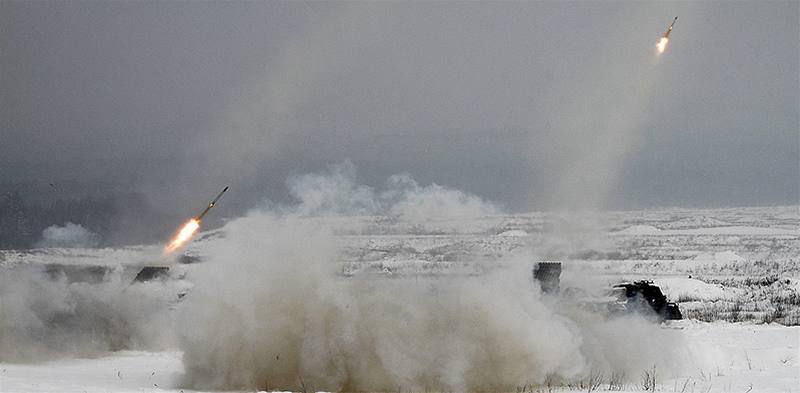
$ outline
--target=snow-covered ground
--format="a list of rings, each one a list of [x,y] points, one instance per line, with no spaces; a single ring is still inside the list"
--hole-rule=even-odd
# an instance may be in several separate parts
[[[178,388],[183,370],[180,352],[153,352],[119,351],[98,358],[64,359],[31,364],[0,364],[0,392],[59,392],[68,393],[99,392],[134,392],[181,391]]]
[[[766,392],[783,393],[800,391],[800,327],[786,327],[775,324],[770,325],[715,322],[682,321],[670,324],[669,328],[679,329],[686,336],[685,361],[696,366],[681,375],[662,379],[656,369],[658,391],[671,392]],[[137,392],[195,392],[181,387],[183,366],[180,352],[148,352],[120,351],[102,357],[87,359],[67,359],[31,364],[0,364],[0,392],[51,392],[74,393]],[[641,378],[634,376],[631,382],[624,382],[615,387],[627,392],[641,392]],[[604,391],[609,389],[608,375],[597,390]],[[558,391],[572,391],[567,387],[554,389]]]
[[[441,277],[476,277],[524,263],[526,269],[538,260],[563,260],[562,291],[603,288],[624,280],[653,279],[671,301],[678,302],[687,320],[652,327],[676,332],[682,336],[681,365],[667,372],[657,371],[658,391],[683,392],[800,392],[800,280],[800,207],[785,207],[697,210],[678,209],[604,213],[570,217],[544,213],[430,220],[422,222],[383,217],[302,218],[332,226],[340,249],[333,280],[347,280],[351,277],[372,277],[376,280]],[[20,361],[0,352],[0,392],[121,392],[192,391],[183,387],[184,366],[181,350],[133,340],[127,351],[116,346],[87,354]],[[179,312],[178,291],[191,293],[193,274],[226,234],[219,230],[201,234],[184,252],[186,265],[162,255],[160,245],[118,249],[44,249],[20,251],[0,251],[0,268],[9,270],[43,267],[51,279],[76,279],[71,267],[103,267],[92,275],[129,282],[141,266],[172,266],[165,287],[139,286],[136,291],[155,291],[160,295],[147,301],[167,300],[170,312]],[[642,391],[640,375],[629,375],[617,386],[610,386],[607,374],[598,390]],[[137,292],[122,296],[102,290],[98,297],[127,310],[133,306],[123,298],[144,293]],[[17,318],[15,305],[0,297],[1,318]],[[57,303],[67,313],[77,310],[69,299]],[[93,284],[75,283],[86,298]],[[12,347],[7,338],[0,337],[0,351]],[[0,324],[5,330],[15,322],[7,319]],[[563,391],[588,389],[575,387],[558,387]]]

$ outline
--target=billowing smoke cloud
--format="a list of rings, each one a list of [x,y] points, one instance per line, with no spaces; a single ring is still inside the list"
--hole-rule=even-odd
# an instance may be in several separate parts
[[[580,380],[595,372],[623,371],[634,379],[644,367],[654,364],[667,376],[680,363],[675,348],[681,348],[679,331],[659,329],[640,318],[613,319],[542,295],[529,273],[535,252],[519,253],[493,265],[484,262],[481,276],[450,275],[388,278],[365,275],[350,277],[340,275],[343,239],[335,235],[341,222],[328,217],[358,214],[389,214],[422,224],[430,217],[469,217],[499,212],[495,205],[465,193],[436,185],[423,186],[404,174],[390,178],[385,189],[378,191],[355,182],[355,168],[347,163],[332,167],[328,173],[298,176],[288,182],[299,204],[274,211],[256,210],[224,225],[225,236],[208,239],[199,245],[206,261],[189,269],[186,278],[195,285],[181,303],[177,303],[178,283],[173,281],[130,284],[130,278],[120,269],[109,268],[97,282],[39,268],[16,267],[3,272],[0,283],[0,361],[48,359],[57,356],[84,356],[124,348],[162,350],[176,345],[184,351],[185,385],[205,389],[266,389],[347,391],[430,390],[446,391],[511,390],[526,384],[566,383]]]
[[[37,247],[51,247],[74,248],[87,248],[96,247],[99,243],[99,236],[80,225],[68,221],[64,226],[53,225],[43,230],[42,235],[42,239],[37,243]]]
[[[302,215],[342,214],[359,215],[369,215],[376,214],[382,210],[381,202],[376,196],[374,189],[368,186],[356,184],[356,167],[350,161],[329,167],[328,173],[318,174],[306,174],[292,177],[286,182],[293,197],[299,202],[299,206],[293,206],[291,209]]]
[[[121,349],[162,349],[176,346],[173,311],[183,282],[174,280],[157,280],[144,283],[132,281],[139,269],[113,265],[23,265],[3,267],[0,276],[0,361],[25,361],[67,356],[88,356]],[[232,223],[225,229],[238,236],[251,237],[245,243],[253,242],[268,246],[270,259],[292,261],[288,264],[251,265],[254,248],[240,247],[240,238],[231,243],[214,243],[209,256],[223,255],[226,260],[232,256],[231,252],[243,252],[243,257],[233,257],[244,263],[235,267],[244,276],[256,278],[240,288],[250,291],[266,276],[271,280],[284,279],[287,284],[304,275],[314,278],[308,282],[318,285],[325,279],[333,279],[337,264],[335,243],[332,238],[316,235],[319,229],[289,218],[297,216],[343,214],[382,214],[389,211],[402,216],[414,213],[412,201],[430,199],[441,202],[444,208],[438,214],[483,214],[494,210],[494,205],[467,194],[436,185],[421,187],[408,177],[392,182],[386,191],[378,192],[355,183],[355,166],[348,162],[332,166],[328,173],[299,176],[290,180],[290,187],[300,204],[279,209],[285,222],[258,213]],[[79,225],[68,223],[63,226],[51,226],[44,231],[39,247],[89,247],[97,244],[97,236]],[[276,304],[303,300],[304,292],[293,292],[287,288],[275,289],[276,281],[270,281],[269,290],[277,294]],[[153,257],[134,253],[122,258],[135,258],[136,264]],[[298,241],[310,243],[308,250],[296,249]],[[221,299],[234,299],[240,296],[236,292],[223,295]],[[199,279],[204,283],[202,272],[205,265],[201,265]],[[454,200],[442,201],[451,195]],[[404,203],[412,207],[399,208]],[[411,190],[420,190],[420,196]]]
[[[205,389],[267,389],[345,391],[433,390],[444,391],[511,390],[529,383],[540,384],[549,379],[564,382],[580,380],[595,371],[625,370],[631,377],[639,374],[644,366],[654,364],[666,373],[675,368],[677,354],[670,349],[679,346],[675,331],[658,329],[638,318],[606,320],[604,316],[543,297],[530,276],[531,253],[511,258],[500,266],[487,266],[488,274],[478,277],[450,276],[417,279],[338,276],[341,240],[332,235],[336,228],[326,225],[333,221],[305,217],[304,213],[369,213],[379,208],[391,212],[415,211],[420,221],[431,199],[441,206],[454,206],[456,211],[476,211],[474,197],[435,186],[421,187],[406,177],[393,177],[387,192],[379,193],[353,182],[352,166],[336,167],[329,174],[301,176],[290,182],[303,215],[255,211],[224,226],[225,236],[206,245],[209,259],[192,273],[195,286],[182,307],[179,320],[187,386]]]
[[[377,190],[356,183],[356,166],[351,162],[347,161],[340,164],[331,166],[328,172],[319,174],[307,174],[290,178],[288,184],[291,193],[300,203],[291,209],[302,215],[385,215],[418,221],[434,218],[472,218],[503,213],[502,209],[495,204],[468,193],[435,184],[420,186],[410,175],[402,174],[392,176],[388,179],[385,190]]]
[[[417,221],[433,218],[471,218],[492,215],[501,214],[502,210],[494,203],[486,201],[477,196],[453,189],[434,184],[426,186],[421,186],[408,175],[395,175],[388,180],[388,188],[381,196],[390,201],[389,214]]]
[[[0,361],[19,361],[50,360],[57,357],[91,356],[110,351],[126,349],[158,350],[175,346],[173,325],[174,318],[168,309],[177,299],[177,289],[174,283],[159,282],[130,284],[130,280],[121,269],[110,269],[100,274],[101,282],[94,282],[86,277],[77,280],[54,267],[30,266],[25,265],[3,269],[0,275]]]

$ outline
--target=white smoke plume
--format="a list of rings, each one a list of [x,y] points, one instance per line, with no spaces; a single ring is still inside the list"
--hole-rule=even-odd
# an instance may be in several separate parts
[[[37,243],[37,247],[50,247],[73,248],[89,248],[96,247],[99,243],[99,236],[91,231],[78,224],[67,222],[64,226],[53,225],[44,229],[42,233],[42,239]]]
[[[300,205],[289,208],[300,215],[370,215],[377,214],[382,210],[381,203],[376,196],[374,189],[368,186],[356,184],[356,167],[350,160],[330,167],[327,173],[315,174],[306,174],[292,177],[286,182],[293,197],[298,201]]]
[[[675,331],[661,330],[639,318],[613,319],[544,298],[530,276],[532,253],[518,256],[480,277],[448,276],[419,279],[338,276],[341,240],[332,234],[336,229],[325,224],[333,222],[293,214],[253,211],[247,216],[230,222],[223,228],[226,235],[207,245],[208,261],[198,266],[191,278],[195,285],[182,307],[179,320],[187,386],[204,389],[257,389],[350,391],[424,390],[429,391],[508,391],[529,383],[542,384],[548,378],[564,382],[577,381],[596,371],[625,370],[628,375],[638,375],[645,366],[654,364],[666,373],[675,368],[679,338]],[[347,214],[353,209],[360,214],[378,208],[391,212],[424,212],[431,197],[437,205],[457,207],[453,210],[474,212],[478,201],[460,192],[408,183],[408,177],[390,180],[390,192],[380,193],[351,182],[352,171],[339,168],[326,175],[311,175],[294,179],[293,190],[301,203],[296,212]]]
[[[653,363],[666,376],[678,366],[679,331],[660,329],[639,318],[614,319],[544,297],[531,277],[531,261],[536,259],[536,250],[520,253],[494,265],[485,262],[484,276],[387,277],[340,275],[343,238],[335,235],[338,221],[326,217],[359,214],[393,214],[423,225],[430,216],[466,217],[499,211],[495,205],[463,192],[435,185],[421,186],[407,176],[394,176],[381,191],[355,183],[355,168],[346,163],[320,175],[298,176],[289,182],[300,204],[275,211],[257,210],[224,225],[223,235],[203,241],[204,263],[193,265],[185,277],[195,285],[181,303],[177,302],[178,285],[170,281],[133,284],[119,268],[106,271],[97,283],[40,268],[15,267],[0,274],[0,361],[24,361],[66,356],[88,356],[120,349],[164,350],[177,346],[184,351],[185,386],[204,389],[259,389],[353,391],[421,390],[430,391],[508,391],[527,384],[568,383],[584,379],[594,371],[622,370],[634,377]]]
[[[76,280],[53,266],[21,266],[3,268],[0,275],[0,361],[24,361],[51,360],[58,357],[95,356],[106,352],[126,349],[159,350],[175,347],[174,316],[169,311],[170,304],[176,301],[177,290],[173,282],[131,283],[131,279],[119,268],[99,273],[100,282],[94,282],[86,276]],[[79,266],[72,272],[81,272]]]
[[[389,177],[384,190],[376,190],[368,186],[357,184],[355,165],[348,160],[340,164],[332,165],[327,172],[318,174],[307,174],[290,178],[288,184],[291,193],[300,204],[290,209],[301,215],[385,215],[417,221],[446,218],[472,218],[500,214],[504,211],[494,203],[486,201],[475,195],[436,184],[421,186],[409,174],[400,174]]]
[[[382,194],[383,198],[390,201],[389,214],[418,221],[441,218],[471,218],[501,214],[503,210],[494,203],[486,201],[474,195],[435,184],[421,186],[408,175],[393,175],[389,180],[387,190]]]

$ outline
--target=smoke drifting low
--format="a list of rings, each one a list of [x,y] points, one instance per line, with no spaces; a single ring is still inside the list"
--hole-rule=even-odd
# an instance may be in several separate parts
[[[659,370],[669,370],[678,354],[670,349],[680,346],[674,332],[658,329],[640,319],[612,320],[544,298],[530,276],[532,254],[522,255],[480,277],[399,278],[337,277],[340,241],[322,221],[302,217],[308,214],[341,214],[386,211],[420,218],[432,203],[449,209],[439,211],[484,213],[488,204],[473,196],[435,186],[421,187],[405,176],[392,178],[388,192],[378,193],[352,182],[351,169],[339,167],[324,175],[301,176],[292,180],[292,189],[302,204],[279,214],[262,210],[228,223],[224,229],[226,236],[208,245],[208,262],[199,266],[192,279],[195,286],[183,305],[179,319],[180,345],[184,352],[187,386],[205,389],[259,389],[346,391],[432,390],[443,391],[508,391],[528,383],[541,384],[549,377],[564,382],[582,379],[593,371],[627,370],[628,375],[638,375],[644,365],[658,364]]]
[[[222,235],[198,243],[205,262],[188,266],[185,278],[194,285],[182,302],[176,302],[181,283],[171,280],[130,284],[132,277],[121,268],[109,267],[97,280],[51,271],[46,267],[21,266],[6,270],[0,278],[0,361],[32,361],[63,356],[91,356],[122,349],[164,350],[178,347],[184,351],[185,386],[203,389],[246,389],[360,391],[416,390],[421,391],[509,391],[526,384],[568,383],[580,380],[595,372],[621,371],[634,378],[645,366],[656,365],[665,376],[675,369],[682,345],[677,331],[659,329],[640,318],[612,319],[543,295],[531,277],[531,261],[538,259],[536,250],[516,254],[499,263],[483,262],[482,276],[449,275],[387,278],[365,275],[341,276],[342,247],[347,245],[337,226],[349,221],[327,218],[367,214],[387,215],[422,225],[432,218],[457,220],[502,212],[496,205],[464,192],[437,185],[422,185],[405,175],[392,176],[384,189],[376,190],[356,183],[354,166],[348,163],[332,167],[327,173],[296,176],[288,183],[299,204],[253,211],[224,225]]]
[[[122,268],[112,269],[102,274],[102,282],[93,282],[87,277],[69,277],[63,272],[54,271],[46,267],[21,266],[4,269],[0,275],[0,361],[25,361],[48,360],[60,357],[76,357],[93,356],[111,351],[126,349],[159,350],[175,347],[174,317],[169,310],[170,304],[176,300],[177,287],[161,282],[129,284],[131,278],[123,274]],[[79,266],[73,272],[83,272]]]

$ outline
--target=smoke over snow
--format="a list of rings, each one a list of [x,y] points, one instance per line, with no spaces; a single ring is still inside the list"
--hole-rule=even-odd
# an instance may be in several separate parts
[[[655,328],[641,317],[610,318],[542,295],[531,275],[531,263],[547,250],[532,250],[516,253],[499,262],[480,261],[486,274],[401,277],[377,277],[366,274],[347,277],[340,275],[344,238],[336,234],[340,221],[327,218],[366,214],[387,215],[423,225],[429,218],[457,218],[496,214],[503,211],[494,204],[467,193],[437,185],[421,185],[407,175],[392,176],[381,190],[357,184],[353,164],[332,165],[327,173],[296,176],[288,181],[297,205],[257,209],[224,225],[223,235],[202,241],[203,263],[192,265],[185,277],[193,286],[181,302],[176,301],[181,279],[131,284],[132,276],[121,267],[110,267],[97,283],[44,267],[17,267],[0,277],[0,361],[21,361],[67,356],[88,356],[119,349],[182,349],[185,369],[184,387],[204,389],[261,389],[346,391],[431,390],[444,391],[507,391],[526,384],[569,383],[588,377],[592,372],[638,374],[644,365],[656,365],[665,376],[685,365],[679,331]]]
[[[86,277],[78,279],[66,275],[64,271],[56,271],[40,266],[21,266],[3,270],[0,276],[0,361],[20,361],[49,360],[59,357],[94,356],[105,352],[126,349],[157,350],[174,347],[176,342],[173,333],[174,316],[169,311],[170,304],[176,300],[177,289],[174,284],[160,282],[131,284],[131,277],[127,277],[121,268],[106,271],[99,283],[93,282]]]
[[[644,364],[657,364],[660,370],[674,370],[679,339],[675,332],[655,328],[640,318],[611,320],[543,297],[529,275],[534,254],[518,255],[481,277],[397,278],[345,277],[337,276],[340,241],[322,220],[304,217],[310,212],[317,214],[366,214],[379,210],[417,218],[437,205],[450,212],[483,214],[497,210],[473,196],[436,186],[420,186],[408,177],[392,177],[387,191],[379,192],[354,183],[352,165],[333,167],[329,174],[300,176],[290,181],[294,195],[301,202],[292,213],[259,210],[225,225],[225,236],[208,245],[208,261],[199,266],[192,279],[196,285],[181,308],[178,327],[186,372],[186,385],[203,389],[265,389],[347,391],[432,390],[447,391],[510,390],[528,383],[543,383],[547,377],[569,382],[583,378],[593,371],[623,370],[634,376]]]
[[[63,226],[53,225],[43,230],[42,235],[42,239],[37,243],[37,247],[52,247],[75,248],[87,248],[96,247],[99,243],[99,236],[80,225],[68,222]]]

